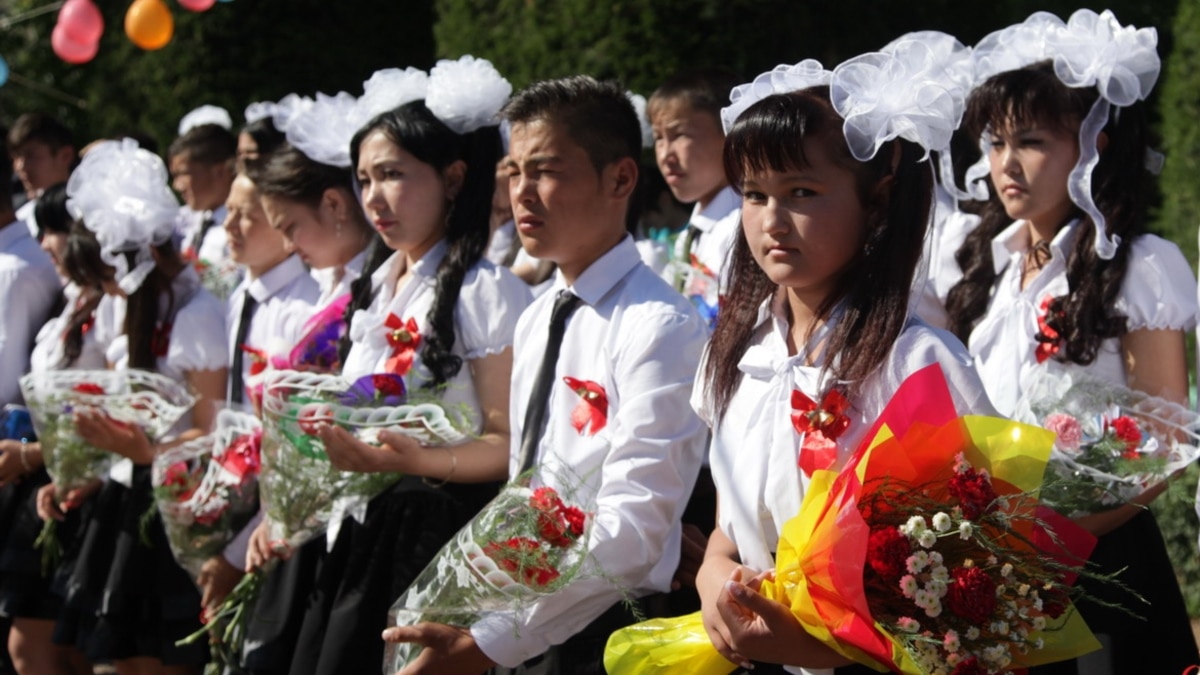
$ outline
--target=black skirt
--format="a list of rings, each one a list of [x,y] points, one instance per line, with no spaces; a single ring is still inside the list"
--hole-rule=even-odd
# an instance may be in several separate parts
[[[1125,608],[1144,618],[1137,618],[1119,610],[1086,601],[1078,603],[1078,609],[1092,631],[1105,646],[1104,650],[1069,661],[1031,668],[1030,675],[1072,675],[1106,671],[1110,673],[1180,673],[1200,662],[1200,658],[1183,597],[1156,520],[1149,511],[1143,511],[1121,527],[1100,538],[1090,560],[1098,572],[1111,574],[1120,571],[1118,578],[1124,585],[1144,598],[1145,602],[1111,584],[1081,578],[1079,585],[1090,595]]]
[[[174,560],[153,501],[149,466],[136,466],[130,488],[111,480],[106,482],[95,497],[93,514],[79,536],[79,548],[59,590],[65,595],[66,609],[56,631],[55,642],[75,645],[92,661],[147,657],[156,658],[168,665],[202,664],[207,661],[208,649],[205,639],[180,647],[175,642],[200,629],[200,595],[191,577]]]
[[[387,611],[447,542],[498,493],[499,483],[473,485],[447,484],[439,488],[429,487],[418,477],[406,477],[370,502],[363,524],[346,518],[334,547],[322,565],[313,592],[306,606],[290,670],[290,675],[336,675],[344,673],[381,673],[384,645],[379,635],[387,625]]]
[[[307,542],[297,549],[290,558],[277,562],[267,569],[258,595],[249,614],[242,664],[244,671],[256,675],[284,675],[289,671],[296,648],[300,627],[311,599],[317,576],[326,559],[326,539],[322,536]]]

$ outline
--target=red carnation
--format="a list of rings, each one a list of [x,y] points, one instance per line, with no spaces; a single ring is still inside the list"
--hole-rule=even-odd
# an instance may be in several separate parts
[[[484,547],[484,552],[506,571],[520,574],[527,585],[545,586],[559,577],[559,572],[552,567],[537,541],[523,537],[513,537],[503,543],[493,542]]]
[[[74,385],[71,389],[72,392],[88,395],[104,395],[106,392],[102,387],[94,383],[86,382]]]
[[[1066,591],[1059,587],[1055,587],[1050,590],[1042,590],[1041,595],[1043,603],[1043,613],[1052,619],[1058,619],[1066,610],[1070,602],[1070,598]]]
[[[398,396],[405,396],[405,391],[404,384],[402,379],[389,374],[376,374],[372,376],[372,382],[376,390],[378,397],[383,398]]]
[[[982,665],[977,657],[972,656],[958,663],[951,675],[987,675],[989,671]]]
[[[953,613],[975,624],[984,624],[990,620],[996,605],[996,584],[985,571],[977,567],[963,568],[952,569],[952,580],[947,593],[948,606]]]
[[[1126,444],[1127,456],[1131,453],[1141,444],[1142,434],[1135,420],[1127,416],[1119,416],[1111,422],[1111,427],[1116,438],[1120,440]]]
[[[568,524],[570,533],[575,540],[583,535],[586,519],[586,514],[581,510],[575,507],[566,507],[561,511]]]
[[[952,496],[959,501],[965,517],[969,520],[976,520],[983,514],[991,512],[994,508],[994,502],[997,496],[989,478],[986,474],[978,472],[973,468],[968,468],[953,477],[949,482],[949,489]]]
[[[533,494],[530,498],[530,503],[535,509],[545,512],[553,512],[561,508],[563,504],[556,491],[550,487],[541,487],[534,490]]]
[[[872,570],[882,578],[889,581],[899,579],[906,571],[906,561],[911,553],[911,545],[906,537],[893,527],[888,527],[873,530],[869,536],[868,547],[868,562]]]
[[[539,536],[553,546],[562,548],[569,546],[574,541],[569,535],[568,524],[559,512],[539,512],[537,522]]]

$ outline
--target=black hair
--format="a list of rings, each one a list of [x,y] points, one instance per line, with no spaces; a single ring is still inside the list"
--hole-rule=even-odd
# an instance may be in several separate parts
[[[258,154],[261,156],[270,154],[286,143],[286,135],[277,129],[271,117],[266,117],[247,124],[241,129],[241,133],[248,135],[253,139],[258,149]]]
[[[730,104],[729,96],[732,90],[743,81],[731,71],[721,68],[708,68],[681,72],[667,79],[651,95],[647,104],[647,113],[652,121],[660,108],[675,103],[682,103],[694,110],[711,114],[720,125],[720,110]]]
[[[1149,143],[1144,107],[1140,102],[1114,113],[1103,130],[1108,140],[1093,173],[1091,184],[1094,202],[1105,217],[1107,232],[1122,239],[1112,260],[1101,259],[1095,251],[1095,230],[1091,218],[1077,208],[1067,218],[1079,217],[1081,231],[1066,259],[1068,294],[1054,298],[1047,313],[1047,324],[1063,339],[1063,347],[1054,358],[1083,365],[1093,362],[1103,341],[1126,333],[1126,317],[1115,311],[1115,303],[1126,274],[1132,243],[1143,233],[1151,178],[1143,163]],[[1047,125],[1074,135],[1099,95],[1095,88],[1069,88],[1058,79],[1050,62],[1043,62],[993,76],[977,88],[968,99],[963,126],[974,139],[991,130]],[[955,256],[964,276],[949,292],[946,304],[950,329],[965,342],[979,319],[985,314],[996,275],[990,242],[1011,222],[992,185],[991,199],[982,206],[980,225],[969,234]],[[1042,342],[1059,341],[1039,331],[1037,339]]]
[[[65,125],[52,116],[39,112],[21,114],[7,132],[7,142],[10,152],[31,141],[41,142],[49,146],[51,150],[56,151],[65,146],[75,147],[73,134]]]
[[[560,79],[537,82],[517,93],[502,109],[501,114],[512,124],[540,121],[562,127],[572,141],[584,149],[597,173],[622,158],[630,158],[637,161],[642,152],[642,137],[641,126],[633,107],[620,84],[610,81],[600,82],[589,76],[580,75]]]
[[[128,342],[129,368],[157,371],[158,353],[169,337],[177,307],[170,277],[164,272],[162,264],[156,264],[136,291],[127,296],[124,323],[124,333]],[[93,232],[81,220],[72,223],[63,265],[77,285],[85,288],[98,287],[114,278],[115,270],[102,259],[100,246]],[[179,260],[172,240],[154,247],[160,260]],[[123,253],[130,268],[135,266],[136,251]],[[159,311],[160,299],[165,293],[168,300],[166,313],[161,316]]]
[[[38,199],[34,208],[34,216],[39,230],[38,235],[39,239],[48,232],[59,234],[69,234],[73,219],[67,210],[66,205],[67,196],[66,191],[66,183],[59,183],[45,189]]]
[[[837,304],[844,301],[844,312],[828,340],[826,366],[851,392],[885,360],[907,320],[909,290],[922,250],[932,196],[932,173],[928,164],[919,162],[925,152],[913,143],[898,139],[882,146],[871,160],[861,163],[851,156],[842,131],[843,121],[830,104],[828,86],[768,96],[747,109],[727,136],[724,152],[725,171],[731,185],[741,187],[746,176],[770,170],[782,172],[808,166],[804,143],[821,142],[834,163],[854,173],[867,223],[860,253],[842,271],[835,287],[817,311],[817,322],[827,319]],[[716,326],[704,366],[707,393],[712,397],[717,418],[722,418],[742,379],[738,366],[756,328],[758,308],[779,289],[756,263],[743,230],[739,229],[731,255],[730,286]]]
[[[174,158],[185,154],[191,160],[202,164],[213,165],[232,161],[236,158],[237,142],[236,136],[227,129],[217,124],[196,125],[172,142],[168,150],[168,158]]]
[[[422,360],[432,376],[425,386],[432,388],[443,385],[462,369],[462,359],[451,351],[455,343],[454,313],[466,273],[480,261],[488,243],[491,202],[495,186],[496,165],[503,152],[497,127],[486,126],[467,134],[458,134],[445,125],[428,109],[423,101],[414,101],[377,116],[356,133],[350,143],[352,166],[358,166],[360,146],[372,133],[379,132],[420,161],[441,172],[459,160],[467,165],[463,185],[449,207],[445,237],[447,252],[436,273],[434,300],[426,320],[429,329],[424,332]],[[352,299],[346,314],[348,320],[355,310],[369,305],[371,298],[370,274],[365,274],[352,285]],[[382,256],[381,247],[377,245],[372,257]]]
[[[314,161],[293,146],[285,143],[273,152],[245,162],[244,173],[255,184],[262,195],[280,197],[315,208],[319,206],[326,191],[330,189],[342,190],[349,197],[355,196],[350,170]],[[362,224],[365,229],[365,216],[361,216]]]

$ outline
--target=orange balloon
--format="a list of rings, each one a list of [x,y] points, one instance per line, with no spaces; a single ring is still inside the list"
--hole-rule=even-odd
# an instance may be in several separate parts
[[[137,46],[145,50],[158,50],[169,42],[173,34],[173,18],[167,6],[160,0],[135,0],[130,6],[125,17],[125,31],[130,40]]]

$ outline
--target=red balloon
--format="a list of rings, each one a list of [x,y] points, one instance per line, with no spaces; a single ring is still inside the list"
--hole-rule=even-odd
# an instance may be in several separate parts
[[[67,0],[60,10],[57,23],[74,42],[84,45],[98,42],[102,35],[104,28],[104,22],[100,11],[91,0]]]
[[[99,42],[83,43],[74,40],[67,34],[62,25],[56,25],[51,35],[51,46],[56,55],[66,62],[72,64],[80,64],[88,62],[94,58],[99,48]]]
[[[178,0],[179,4],[184,8],[194,12],[201,12],[206,11],[212,7],[215,4],[216,0]]]

